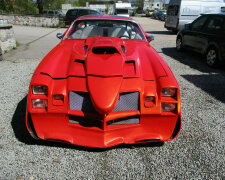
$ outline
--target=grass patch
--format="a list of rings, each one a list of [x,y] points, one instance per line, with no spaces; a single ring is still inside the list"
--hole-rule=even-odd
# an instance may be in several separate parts
[[[16,43],[16,47],[20,46],[20,44],[17,40]]]

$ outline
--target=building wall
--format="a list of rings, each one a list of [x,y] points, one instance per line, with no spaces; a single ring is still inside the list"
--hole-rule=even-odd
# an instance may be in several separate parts
[[[59,22],[59,19],[56,17],[42,17],[36,16],[18,15],[13,15],[3,14],[5,15],[0,15],[0,19],[4,19],[8,21],[9,24],[18,25],[36,26],[43,27],[41,26],[48,27],[53,27],[58,26]]]
[[[145,0],[144,3],[144,9],[143,7],[144,10],[149,9],[163,9],[164,7],[164,3],[161,1],[157,1],[153,2],[150,0]]]

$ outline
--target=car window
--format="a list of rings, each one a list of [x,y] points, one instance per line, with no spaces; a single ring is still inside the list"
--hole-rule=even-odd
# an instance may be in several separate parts
[[[77,14],[77,10],[75,8],[74,10],[70,10],[67,12],[67,16],[76,16]]]
[[[90,14],[99,14],[99,12],[92,10],[90,10]]]
[[[192,28],[195,29],[201,29],[204,25],[208,17],[209,16],[202,16],[200,17],[193,22],[192,24]]]
[[[207,26],[208,29],[214,30],[218,30],[222,28],[223,20],[223,18],[221,17],[212,17],[209,21],[208,25]]]
[[[48,14],[53,15],[55,13],[53,11],[49,11]]]
[[[137,24],[132,22],[120,20],[79,20],[74,24],[70,34],[69,35],[69,39],[85,39],[89,37],[115,37],[123,39],[138,39],[145,40],[144,34]]]
[[[84,9],[80,9],[78,14],[80,15],[78,16],[88,15],[88,13],[89,15],[88,10]]]
[[[168,7],[167,14],[171,16],[177,16],[178,14],[179,6],[177,5],[172,5]]]

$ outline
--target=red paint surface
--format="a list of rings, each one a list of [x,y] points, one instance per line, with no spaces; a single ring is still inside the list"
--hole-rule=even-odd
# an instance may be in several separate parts
[[[179,132],[181,122],[175,137],[171,138],[175,128],[177,121],[181,121],[180,94],[179,87],[176,80],[167,64],[165,62],[148,42],[143,40],[127,40],[118,38],[104,37],[93,37],[86,40],[72,40],[66,39],[62,41],[44,58],[35,71],[31,81],[28,97],[27,112],[30,116],[37,136],[42,139],[56,139],[69,142],[73,144],[92,147],[110,147],[122,143],[133,144],[143,140],[148,140],[169,141],[175,138]],[[92,103],[97,112],[96,114],[72,110],[69,109],[69,97],[70,91],[88,92],[90,96]],[[140,92],[140,105],[139,110],[131,111],[113,112],[121,92]],[[135,115],[140,117],[140,124],[124,125],[106,125],[109,121],[125,117],[129,117]],[[79,124],[73,124],[69,123],[69,115],[82,117],[86,120],[98,121],[103,125],[100,127],[95,126],[90,127]],[[48,99],[48,109],[32,109],[31,99]],[[48,96],[44,95],[33,95],[31,89],[31,85],[44,85],[48,86]],[[161,102],[177,103],[178,108],[176,113],[161,112]],[[96,54],[92,51],[94,47],[113,47],[117,49],[117,53],[113,54]],[[177,88],[178,95],[174,98],[161,97],[162,88]],[[144,100],[146,96],[155,96],[155,105],[147,108]],[[64,96],[64,101],[56,102],[52,96],[60,94]],[[106,18],[121,19],[115,17],[103,16],[98,18]],[[87,52],[83,49],[85,45],[88,46]],[[125,54],[121,48],[122,44],[125,48]],[[31,128],[27,130],[31,133]],[[127,17],[122,19],[127,20]]]

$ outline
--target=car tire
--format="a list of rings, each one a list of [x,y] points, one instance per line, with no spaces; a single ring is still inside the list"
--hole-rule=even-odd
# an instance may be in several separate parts
[[[183,44],[181,36],[178,36],[176,42],[176,50],[178,51],[182,51],[183,49]]]
[[[208,49],[206,53],[206,64],[211,67],[215,67],[218,63],[218,53],[215,47],[212,47],[208,48]]]

